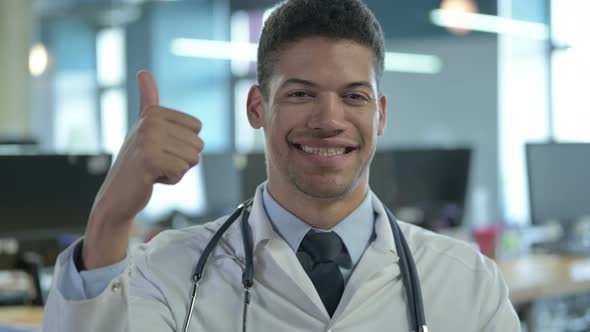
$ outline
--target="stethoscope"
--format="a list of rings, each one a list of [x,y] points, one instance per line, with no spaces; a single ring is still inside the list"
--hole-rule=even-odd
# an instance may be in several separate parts
[[[248,222],[250,211],[253,201],[250,199],[239,205],[235,212],[228,218],[216,232],[206,246],[198,261],[194,271],[190,305],[184,325],[183,332],[188,332],[189,327],[197,295],[198,286],[203,274],[204,267],[208,258],[224,233],[235,220],[242,214],[241,228],[245,257],[245,268],[242,275],[242,282],[244,289],[244,295],[242,319],[242,331],[246,332],[248,306],[250,303],[250,289],[253,284],[253,239],[249,223]],[[415,264],[408,245],[400,229],[395,217],[389,209],[385,207],[386,212],[390,223],[399,259],[400,270],[405,291],[413,327],[412,331],[423,332],[428,332],[426,323],[420,284]]]

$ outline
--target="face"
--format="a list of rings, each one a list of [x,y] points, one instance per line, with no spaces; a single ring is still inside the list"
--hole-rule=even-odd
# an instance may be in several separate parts
[[[269,187],[287,194],[297,192],[316,198],[335,199],[354,194],[364,195],[368,187],[368,166],[376,148],[377,136],[382,134],[385,126],[386,99],[378,93],[372,50],[351,41],[320,38],[313,37],[301,40],[280,51],[269,86],[267,101],[256,86],[251,89],[248,99],[248,118],[254,128],[263,128],[266,142]]]

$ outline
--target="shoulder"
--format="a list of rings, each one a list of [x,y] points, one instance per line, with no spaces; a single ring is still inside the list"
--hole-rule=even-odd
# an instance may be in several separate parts
[[[202,247],[197,244],[204,242],[201,240],[208,240],[221,226],[227,217],[222,217],[212,221],[202,224],[180,229],[166,230],[161,232],[150,241],[143,246],[145,251],[151,253],[178,247]]]
[[[400,227],[406,238],[410,247],[415,260],[419,261],[422,265],[431,268],[445,266],[447,271],[451,271],[455,273],[487,278],[490,280],[497,278],[497,268],[495,262],[480,253],[474,245],[461,240],[459,240],[424,229],[418,226],[403,222],[399,222]]]
[[[504,324],[515,325],[515,315],[509,300],[509,290],[499,269],[494,261],[480,253],[475,247],[466,242],[458,240],[426,230],[414,225],[400,222],[400,227],[406,237],[414,258],[425,298],[432,304],[453,302],[455,312],[464,314],[477,313],[478,331],[487,324]],[[435,312],[440,309],[435,306],[429,309]]]
[[[176,230],[167,230],[160,233],[149,242],[141,245],[134,251],[133,255],[135,263],[151,270],[156,269],[167,269],[176,270],[181,266],[188,266],[192,267],[196,262],[215,233],[227,219],[228,216],[223,216],[213,221],[203,224]],[[232,240],[239,232],[238,223],[236,222],[227,230],[211,254],[212,257],[228,254],[233,254],[234,248],[231,244]]]

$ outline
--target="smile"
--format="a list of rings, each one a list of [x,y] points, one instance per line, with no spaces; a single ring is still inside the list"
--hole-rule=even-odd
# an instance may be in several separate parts
[[[321,156],[332,156],[344,154],[346,152],[346,148],[316,148],[303,145],[301,145],[301,149],[306,152],[308,153],[317,154]]]
[[[313,147],[300,144],[294,144],[296,148],[297,148],[307,153],[312,154],[318,155],[324,157],[328,157],[347,154],[348,153],[355,149],[354,148],[338,147],[330,147],[326,148],[322,147]]]

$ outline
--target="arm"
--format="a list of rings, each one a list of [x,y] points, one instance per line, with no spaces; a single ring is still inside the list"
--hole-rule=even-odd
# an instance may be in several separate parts
[[[55,269],[55,277],[45,310],[43,326],[43,331],[50,332],[95,332],[103,331],[124,332],[151,332],[174,332],[174,325],[171,313],[163,295],[155,283],[148,279],[149,272],[143,262],[145,256],[141,253],[134,257],[134,264],[128,264],[129,258],[112,266],[100,269],[78,273],[74,265],[73,257],[77,249],[81,248],[81,242],[77,242],[64,251],[58,258]],[[84,285],[85,278],[84,273],[91,278],[96,278],[101,285],[97,287]]]
[[[160,106],[158,89],[154,78],[147,72],[139,72],[138,77],[141,109],[136,123],[127,136],[115,162],[98,192],[91,211],[85,234],[85,239],[82,251],[82,262],[85,269],[94,269],[113,264],[123,259],[126,255],[128,241],[132,220],[148,203],[155,183],[174,184],[178,183],[187,171],[198,163],[204,145],[198,134],[201,129],[201,122],[190,115]]]
[[[124,272],[128,264],[128,257],[112,265],[107,266],[94,270],[79,271],[76,262],[81,260],[81,256],[82,240],[72,244],[72,250],[66,250],[63,255],[67,255],[64,259],[63,274],[56,276],[56,291],[59,291],[65,299],[72,300],[82,300],[91,299],[99,295],[108,286],[111,281]]]
[[[77,263],[81,276],[72,271],[73,246],[61,254],[56,266],[54,282],[46,307],[44,331],[170,331],[168,321],[159,314],[170,311],[158,303],[157,290],[137,299],[129,296],[130,276],[135,268],[125,266],[124,271],[110,269],[125,259],[132,220],[148,203],[155,183],[174,184],[180,181],[186,172],[198,163],[204,145],[198,134],[202,126],[199,120],[189,115],[159,106],[159,95],[155,80],[148,72],[139,72],[138,77],[141,106],[138,120],[128,134],[115,162],[98,192],[91,210],[81,251],[81,258]],[[89,281],[106,269],[113,271],[99,278],[98,284],[84,288],[85,278]],[[79,287],[77,294],[68,294],[68,282],[74,288]],[[138,281],[146,276],[137,273]],[[130,328],[130,320],[138,323]],[[80,278],[76,287],[76,277]]]
[[[80,247],[81,242],[76,242],[59,255],[55,266],[54,279],[45,308],[43,331],[49,332],[90,331],[130,331],[126,328],[127,322],[127,306],[126,291],[116,292],[110,291],[117,284],[128,284],[127,275],[127,263],[123,267],[123,271],[104,281],[105,287],[101,292],[92,298],[88,300],[84,287],[82,278],[75,268],[73,258],[75,250]],[[107,322],[111,322],[108,326],[104,326]],[[110,318],[105,319],[106,315]]]

